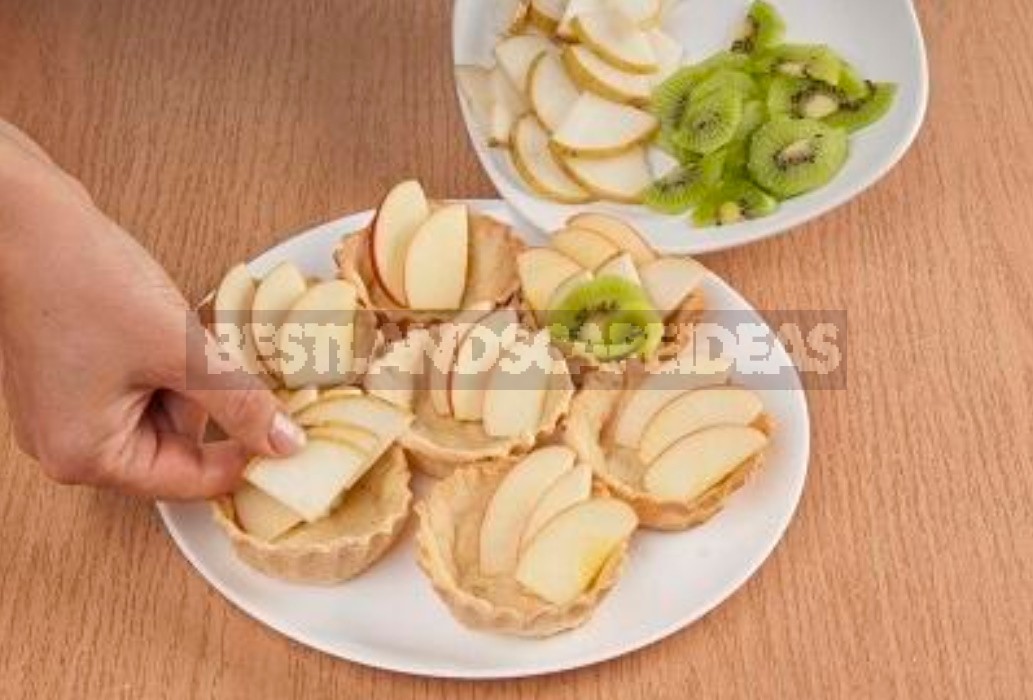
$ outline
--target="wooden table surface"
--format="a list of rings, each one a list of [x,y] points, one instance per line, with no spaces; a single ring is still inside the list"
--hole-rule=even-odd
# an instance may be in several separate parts
[[[929,47],[933,80],[929,119],[913,150],[889,176],[860,199],[786,237],[705,259],[762,309],[846,309],[849,320],[847,389],[811,392],[814,446],[809,481],[797,517],[773,557],[740,592],[688,630],[617,661],[553,677],[480,685],[405,677],[338,661],[289,641],[241,614],[210,588],[175,550],[150,505],[103,492],[54,486],[18,451],[0,415],[0,698],[565,698],[1033,698],[1033,462],[1031,457],[1033,206],[1033,52],[1026,49],[1033,8],[1027,1],[918,3]],[[450,75],[450,5],[440,0],[0,0],[0,115],[26,128],[90,188],[103,207],[143,241],[194,300],[228,267],[305,226],[372,206],[387,186],[407,175],[419,176],[435,195],[493,196],[463,132]]]

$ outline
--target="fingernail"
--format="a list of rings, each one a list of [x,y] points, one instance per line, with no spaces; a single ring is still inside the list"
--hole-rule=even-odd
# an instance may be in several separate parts
[[[290,455],[303,448],[306,443],[306,436],[304,432],[286,413],[279,411],[274,416],[268,439],[276,453],[282,455]]]

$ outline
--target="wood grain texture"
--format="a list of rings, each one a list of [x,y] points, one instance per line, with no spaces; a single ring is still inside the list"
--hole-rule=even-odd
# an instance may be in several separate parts
[[[797,518],[771,560],[736,596],[685,632],[620,660],[559,676],[496,684],[438,682],[369,670],[303,648],[254,623],[213,592],[177,553],[148,505],[107,493],[53,486],[16,450],[5,420],[0,420],[0,698],[147,698],[358,697],[379,700],[438,698],[891,698],[1016,698],[1033,696],[1033,436],[1028,412],[1033,386],[1032,198],[1026,190],[1033,179],[1033,52],[1025,50],[1033,6],[1023,0],[920,4],[934,79],[929,120],[913,151],[888,178],[855,202],[785,237],[706,259],[761,308],[845,309],[849,315],[848,389],[811,393],[814,441],[811,477]],[[0,115],[24,127],[89,187],[106,210],[137,235],[195,300],[230,263],[254,254],[301,227],[372,206],[387,185],[405,176],[419,176],[435,195],[492,196],[465,138],[451,84],[449,57],[450,6],[442,0],[1,0],[0,5]]]

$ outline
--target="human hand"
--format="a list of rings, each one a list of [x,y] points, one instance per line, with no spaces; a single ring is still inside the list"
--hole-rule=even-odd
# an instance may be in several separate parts
[[[18,444],[39,461],[45,473],[59,482],[113,487],[129,493],[171,499],[203,498],[228,491],[237,483],[249,454],[289,454],[305,439],[280,407],[274,395],[256,378],[234,368],[214,350],[214,342],[164,271],[135,240],[98,210],[82,185],[55,165],[41,148],[21,132],[0,119],[0,373]],[[231,437],[226,441],[200,444],[208,415]]]

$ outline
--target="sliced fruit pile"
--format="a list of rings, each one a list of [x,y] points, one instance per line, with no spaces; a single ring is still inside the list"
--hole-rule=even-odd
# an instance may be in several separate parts
[[[376,282],[393,303],[400,307],[418,310],[458,309],[463,299],[467,278],[469,239],[469,215],[466,205],[448,204],[432,208],[420,184],[411,180],[396,185],[387,195],[378,209],[369,237],[370,255]]]
[[[286,458],[254,458],[245,472],[245,483],[233,496],[234,512],[238,523],[244,531],[264,541],[273,541],[297,527],[317,522],[328,516],[347,491],[356,484],[408,427],[414,416],[400,408],[355,389],[337,391],[317,398],[295,414],[295,420],[305,428],[308,440],[302,451]]]
[[[599,198],[636,204],[653,179],[646,151],[658,128],[658,121],[647,109],[653,89],[674,70],[681,60],[682,46],[659,28],[668,3],[661,0],[535,0],[521,4],[507,35],[495,46],[496,66],[458,66],[456,81],[493,146],[509,146],[514,168],[531,189],[542,196],[564,203],[580,203]]]
[[[222,279],[212,303],[213,330],[225,350],[247,371],[289,388],[331,386],[343,383],[353,376],[357,361],[373,338],[363,336],[362,311],[357,300],[357,289],[351,284],[341,280],[319,281],[311,284],[294,264],[288,262],[279,265],[257,282],[243,263],[235,266]]]
[[[704,266],[687,257],[660,257],[648,246],[636,230],[618,219],[599,214],[579,214],[568,220],[566,228],[552,235],[548,247],[529,249],[518,257],[518,265],[523,297],[540,325],[548,326],[554,341],[570,354],[606,362],[631,357],[649,359],[655,356],[665,335],[665,323],[671,320],[697,290],[706,273]]]
[[[554,605],[565,605],[588,589],[607,560],[631,535],[637,526],[637,519],[631,507],[615,499],[591,497],[592,471],[587,464],[575,464],[575,452],[564,445],[539,448],[517,463],[503,478],[485,509],[479,535],[479,568],[484,576],[512,576],[530,591]]]
[[[732,49],[676,71],[654,92],[653,109],[661,124],[659,144],[679,161],[679,166],[664,175],[643,194],[647,205],[658,211],[674,215],[694,208],[693,220],[698,226],[725,225],[769,215],[777,209],[779,202],[823,187],[841,170],[849,154],[848,134],[879,120],[891,107],[897,87],[892,84],[863,80],[854,68],[824,45],[782,44],[785,24],[772,5],[762,0],[755,2]]]
[[[455,320],[441,324],[437,329],[436,345],[427,388],[431,404],[438,415],[480,425],[487,437],[508,438],[536,434],[540,425],[556,359],[550,346],[547,333],[532,334],[520,325],[517,312],[510,307],[482,311],[470,310]]]

